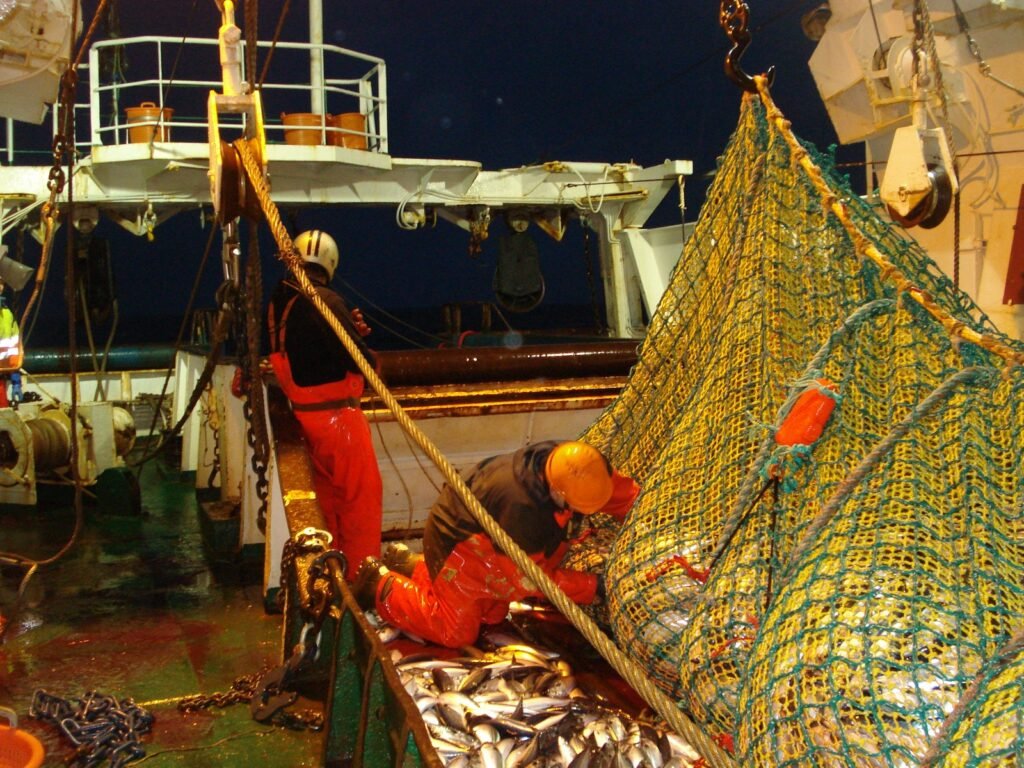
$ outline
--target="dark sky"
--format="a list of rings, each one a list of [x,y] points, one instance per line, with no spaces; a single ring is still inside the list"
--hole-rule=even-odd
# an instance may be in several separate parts
[[[453,158],[478,161],[491,170],[553,160],[656,164],[668,158],[694,160],[695,175],[687,185],[688,220],[695,217],[716,159],[735,127],[741,93],[721,72],[728,41],[718,25],[718,1],[527,0],[407,2],[395,0],[324,1],[324,41],[378,56],[388,63],[391,155],[398,157]],[[469,257],[466,233],[443,221],[432,231],[404,232],[395,227],[393,209],[299,211],[286,220],[298,230],[312,226],[328,227],[341,243],[344,286],[351,302],[391,310],[461,301],[490,301],[498,228],[479,256]],[[118,331],[117,342],[134,343],[141,327],[172,341],[206,240],[196,214],[183,214],[158,228],[155,243],[128,236],[108,221],[97,232],[111,241],[121,316],[140,320]],[[800,32],[800,14],[815,3],[750,0],[752,43],[742,62],[751,73],[775,64],[777,74],[773,94],[800,136],[824,148],[836,140],[806,64],[814,46]],[[219,19],[213,0],[175,0],[163,3],[117,0],[121,36],[156,34],[215,37]],[[538,314],[591,303],[581,229],[577,224],[559,245],[532,228],[539,245],[548,292]],[[283,40],[308,40],[308,7],[304,0],[293,0]],[[284,0],[262,0],[259,18],[260,39],[270,39]],[[206,269],[199,302],[211,306],[220,275],[216,259]],[[652,223],[678,223],[676,203],[667,200]],[[58,316],[63,284],[49,285],[47,311]],[[268,285],[281,275],[281,267],[267,253],[265,279]],[[90,19],[98,0],[84,0],[84,15]]]

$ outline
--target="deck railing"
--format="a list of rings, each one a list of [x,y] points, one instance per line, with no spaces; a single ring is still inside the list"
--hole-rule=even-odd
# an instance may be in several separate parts
[[[142,36],[101,41],[93,45],[79,70],[79,88],[76,115],[75,146],[86,155],[92,147],[129,144],[141,123],[130,123],[125,110],[151,103],[154,122],[142,124],[143,132],[158,141],[207,143],[208,139],[207,99],[209,91],[222,92],[217,40],[160,36]],[[328,44],[278,42],[271,53],[271,43],[260,41],[257,80],[269,55],[273,56],[261,89],[267,142],[286,143],[285,130],[314,133],[300,143],[313,144],[363,145],[369,151],[388,153],[388,129],[385,62],[379,58]],[[45,156],[51,154],[50,144],[40,145],[46,130],[9,121],[0,140],[0,162],[46,164]],[[244,131],[244,116],[220,115],[218,122],[227,134],[233,128]],[[363,118],[342,128],[332,124],[328,116],[355,112]],[[284,114],[306,114],[300,126],[284,125]],[[56,131],[57,109],[51,109],[50,129]],[[317,56],[322,65],[311,67],[312,58]],[[244,77],[246,59],[243,42],[242,63]],[[342,135],[358,140],[341,142]],[[315,114],[313,105],[322,105]],[[21,146],[15,144],[15,133]]]

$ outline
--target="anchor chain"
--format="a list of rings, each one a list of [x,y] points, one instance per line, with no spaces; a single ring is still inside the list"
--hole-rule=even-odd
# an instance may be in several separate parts
[[[282,605],[289,585],[289,575],[293,570],[296,558],[301,554],[310,554],[314,552],[322,552],[328,548],[333,540],[333,536],[329,532],[308,526],[286,541],[282,551],[278,600]]]
[[[240,332],[239,337],[242,347],[239,351],[239,359],[242,372],[242,384],[245,395],[243,412],[247,425],[247,441],[252,450],[251,467],[256,476],[256,492],[260,502],[257,514],[257,524],[260,531],[266,533],[266,516],[269,494],[269,481],[267,476],[270,454],[268,431],[265,416],[264,392],[260,362],[259,346],[261,337],[262,289],[262,276],[258,240],[258,230],[255,223],[250,223],[249,245],[245,276],[244,333]]]
[[[71,756],[64,763],[72,768],[93,768],[108,760],[111,768],[120,768],[145,756],[145,750],[140,741],[141,737],[150,731],[154,721],[153,715],[130,698],[121,700],[89,690],[82,699],[66,699],[39,689],[34,694],[29,711],[29,716],[56,725],[75,748]]]
[[[275,672],[293,664],[292,675],[299,667],[298,662],[293,663],[294,654],[286,664],[278,668],[265,667],[259,672],[239,676],[234,679],[228,691],[184,697],[177,702],[177,710],[183,713],[191,713],[215,707],[223,708],[237,704],[251,704],[266,695],[268,703],[272,698],[275,703],[288,700],[286,704],[270,711],[265,702],[266,713],[262,718],[254,713],[254,719],[262,723],[295,730],[321,731],[325,722],[322,713],[309,709],[296,712],[284,712],[284,706],[291,706],[299,695],[282,690],[286,677]],[[276,682],[270,684],[271,676]],[[302,654],[297,659],[302,660]]]
[[[253,718],[258,722],[296,730],[321,731],[324,725],[323,714],[310,709],[296,712],[286,710],[298,700],[298,693],[293,690],[296,678],[316,661],[319,651],[318,639],[325,619],[330,611],[331,600],[335,595],[334,582],[330,575],[328,562],[335,559],[344,573],[347,561],[340,551],[324,549],[332,541],[329,533],[308,527],[286,543],[282,557],[282,593],[284,593],[285,576],[291,569],[298,554],[320,550],[320,554],[310,565],[307,575],[308,602],[299,608],[306,621],[298,642],[287,660],[280,666],[263,668],[260,672],[237,677],[227,692],[193,695],[179,700],[177,707],[181,712],[192,712],[215,706],[221,708],[241,703],[248,703]]]

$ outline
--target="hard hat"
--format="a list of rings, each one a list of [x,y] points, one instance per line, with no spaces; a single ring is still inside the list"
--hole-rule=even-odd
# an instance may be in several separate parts
[[[306,262],[318,264],[328,272],[328,280],[332,279],[339,261],[339,251],[335,240],[328,234],[321,230],[308,230],[298,235],[293,242],[296,253]]]
[[[545,468],[549,488],[563,497],[568,507],[583,514],[591,514],[605,506],[612,496],[613,490],[612,469],[603,455],[595,448],[583,442],[572,441],[560,444],[549,455]]]

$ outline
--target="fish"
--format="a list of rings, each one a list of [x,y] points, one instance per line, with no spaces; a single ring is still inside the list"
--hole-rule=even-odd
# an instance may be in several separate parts
[[[509,641],[489,652],[466,648],[462,657],[438,659],[422,652],[404,657],[392,651],[390,656],[404,688],[418,709],[436,750],[448,768],[673,768],[689,768],[700,763],[696,751],[680,737],[646,718],[634,718],[591,696],[578,685],[570,664],[552,650]]]

